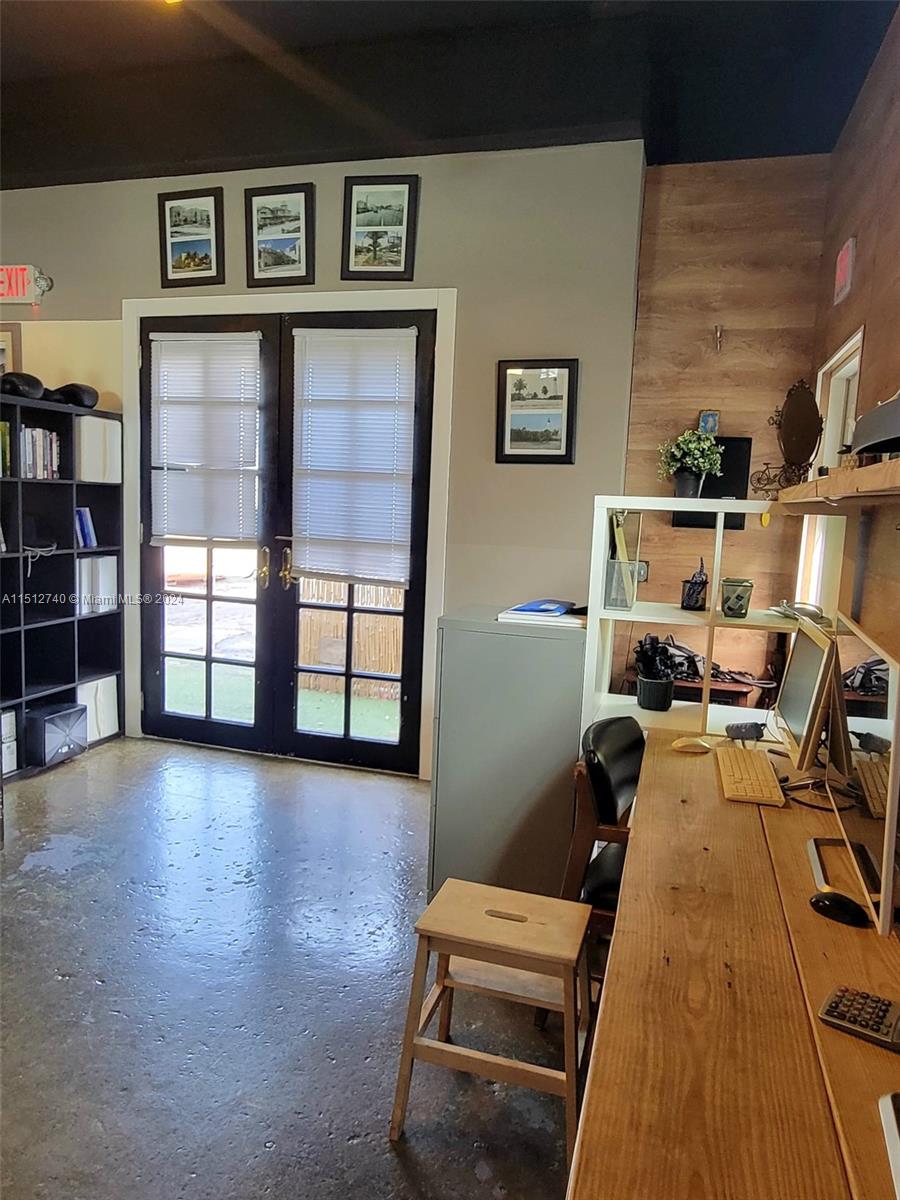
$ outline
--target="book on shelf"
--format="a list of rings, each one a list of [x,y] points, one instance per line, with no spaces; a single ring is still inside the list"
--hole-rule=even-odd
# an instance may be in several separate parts
[[[502,623],[539,624],[560,626],[586,627],[586,612],[579,610],[573,602],[550,599],[539,599],[523,603],[498,613],[497,620]]]
[[[59,435],[44,429],[28,427],[20,430],[20,474],[23,479],[34,480],[42,480],[59,479]]]
[[[7,553],[7,545],[2,525],[0,522],[0,553]]]
[[[81,549],[86,548],[90,549],[98,547],[98,543],[94,525],[89,507],[75,507],[75,531],[77,547]]]
[[[11,463],[11,427],[9,421],[0,421],[0,476],[8,477],[12,474]]]

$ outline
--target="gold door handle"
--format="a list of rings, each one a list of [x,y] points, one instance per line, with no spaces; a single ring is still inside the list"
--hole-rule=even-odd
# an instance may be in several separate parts
[[[282,564],[279,573],[284,590],[288,590],[292,585],[292,555],[290,547],[285,547],[282,552]]]
[[[258,585],[261,590],[265,590],[269,587],[270,579],[270,550],[268,546],[264,546],[260,548],[261,564],[257,570],[257,579]]]

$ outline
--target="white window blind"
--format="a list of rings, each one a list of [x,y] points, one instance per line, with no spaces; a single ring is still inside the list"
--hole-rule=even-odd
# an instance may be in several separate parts
[[[155,542],[185,538],[223,539],[255,543],[258,535],[259,484],[260,333],[211,334],[151,333],[151,489],[152,537]]]
[[[415,392],[416,329],[295,329],[292,553],[294,574],[408,587],[410,571],[410,543]]]

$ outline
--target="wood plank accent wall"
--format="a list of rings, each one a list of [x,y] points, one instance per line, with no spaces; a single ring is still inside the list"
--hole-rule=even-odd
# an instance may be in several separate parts
[[[900,504],[881,505],[848,518],[844,547],[839,602],[841,610],[853,618],[878,646],[894,657],[900,660],[900,623],[898,619],[898,604],[900,600]]]
[[[859,327],[865,325],[857,408],[861,414],[900,390],[900,146],[900,12],[896,13],[884,41],[833,152],[826,213],[816,335],[816,369],[822,366]],[[856,259],[851,292],[839,305],[832,305],[835,259],[845,240],[856,236]]]
[[[720,409],[720,434],[753,437],[751,470],[767,461],[780,462],[775,431],[767,422],[792,383],[802,376],[810,381],[828,161],[827,156],[801,157],[658,167],[647,170],[639,274],[639,294],[625,491],[632,494],[671,495],[671,484],[657,480],[657,445],[695,423],[701,408]],[[753,608],[763,608],[794,591],[800,519],[775,518],[767,530],[748,517],[746,530],[726,533],[725,571],[754,578]],[[641,557],[650,560],[650,577],[640,589],[641,600],[680,602],[681,581],[695,570],[700,552],[711,558],[712,532],[672,528],[670,517],[645,513]],[[769,651],[765,634],[725,631],[717,637],[716,660],[724,665],[762,671]],[[678,629],[675,636],[701,650],[698,630]],[[721,352],[716,349],[714,325],[723,326]]]

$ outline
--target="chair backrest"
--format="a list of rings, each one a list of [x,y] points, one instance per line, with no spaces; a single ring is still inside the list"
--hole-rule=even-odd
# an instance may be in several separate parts
[[[598,824],[616,825],[631,806],[635,797],[645,745],[641,726],[630,715],[598,721],[589,726],[583,735],[582,750],[593,794]]]

